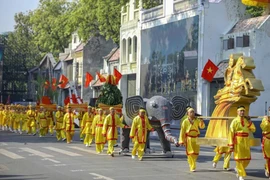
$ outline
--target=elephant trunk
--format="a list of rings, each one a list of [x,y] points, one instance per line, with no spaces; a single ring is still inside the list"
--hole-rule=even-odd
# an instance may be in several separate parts
[[[174,143],[176,146],[178,143],[177,138],[171,134],[170,122],[169,124],[168,120],[164,119],[160,119],[161,126],[163,131],[165,135],[165,139],[172,143]]]

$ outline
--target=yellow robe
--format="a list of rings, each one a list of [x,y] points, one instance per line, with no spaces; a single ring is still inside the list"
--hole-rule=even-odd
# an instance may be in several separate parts
[[[106,140],[104,136],[102,134],[102,130],[104,122],[106,116],[105,115],[101,116],[100,115],[96,115],[94,118],[92,126],[92,135],[95,135],[95,143],[98,144],[105,144]]]
[[[35,122],[35,111],[33,110],[28,110],[26,114],[27,114],[27,120],[28,118],[27,123],[28,127],[34,127],[36,123]]]
[[[56,121],[55,130],[61,130],[62,129],[63,121],[64,113],[61,111],[57,111],[55,114]]]
[[[63,129],[67,132],[74,132],[74,120],[76,116],[72,113],[67,113],[64,115],[62,129]]]
[[[102,134],[106,135],[106,139],[109,140],[116,140],[118,139],[118,135],[117,126],[119,126],[123,128],[125,125],[121,123],[119,116],[115,114],[113,119],[111,114],[110,114],[106,116],[102,131]]]
[[[268,119],[268,117],[263,119],[261,125],[260,123],[260,128],[261,126],[263,136],[262,145],[263,154],[266,161],[265,168],[267,171],[269,175],[270,165],[270,119]]]
[[[89,113],[87,111],[83,116],[82,121],[82,125],[83,129],[82,134],[90,134],[92,133],[92,129],[91,131],[94,115],[92,114],[91,113],[89,117]]]
[[[147,137],[147,130],[151,130],[152,128],[146,115],[144,118],[141,118],[138,114],[133,120],[130,133],[130,138],[134,138],[134,141],[140,143],[138,144],[142,144],[146,143]]]
[[[251,158],[250,147],[249,140],[250,142],[249,135],[249,131],[254,132],[257,130],[252,122],[249,123],[246,118],[243,118],[243,122],[244,124],[242,126],[241,118],[238,116],[231,122],[229,134],[229,139],[228,137],[229,142],[228,145],[234,147],[234,158],[236,161],[239,160],[250,160]]]
[[[0,110],[0,126],[4,126],[4,110]]]
[[[198,138],[200,134],[200,130],[198,129],[204,129],[205,127],[204,121],[198,120],[200,119],[195,118],[192,124],[188,117],[182,122],[181,130],[179,138],[179,144],[184,144],[186,148],[186,154],[189,155],[193,155],[191,154],[198,155],[199,155],[199,152],[200,148],[198,144],[197,146],[197,136]]]
[[[48,123],[46,115],[44,112],[41,112],[37,114],[37,119],[39,123],[40,127],[41,128],[48,128]]]

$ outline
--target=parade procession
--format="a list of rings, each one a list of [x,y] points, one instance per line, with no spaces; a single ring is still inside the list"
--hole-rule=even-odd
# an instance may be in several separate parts
[[[121,93],[115,84],[120,80],[114,75],[108,75],[104,86],[110,86],[111,90],[105,98],[103,93],[98,98],[95,105],[91,107],[90,102],[86,104],[76,104],[69,102],[64,108],[55,104],[44,104],[23,106],[19,104],[15,105],[5,105],[1,104],[0,115],[0,127],[2,131],[8,131],[22,135],[26,134],[29,135],[42,137],[55,135],[55,141],[64,141],[68,144],[73,143],[75,128],[75,119],[79,120],[79,137],[82,143],[87,147],[95,146],[96,154],[106,153],[103,150],[107,148],[107,154],[113,157],[115,153],[114,148],[118,140],[118,128],[130,129],[127,136],[132,139],[133,147],[131,156],[134,160],[138,155],[138,160],[142,161],[146,150],[146,144],[149,137],[149,133],[159,129],[152,120],[154,118],[148,115],[152,112],[151,107],[163,106],[152,116],[157,117],[163,113],[170,113],[171,106],[175,106],[175,110],[180,112],[185,109],[184,114],[178,116],[181,120],[179,139],[175,142],[175,137],[170,134],[170,129],[168,124],[164,123],[162,119],[158,119],[165,134],[165,141],[170,142],[185,149],[190,172],[196,172],[197,167],[196,162],[200,152],[200,145],[208,145],[215,146],[214,152],[216,153],[213,159],[213,168],[216,168],[218,162],[224,153],[224,162],[223,169],[227,171],[231,170],[230,166],[231,154],[236,162],[236,166],[234,170],[238,179],[242,180],[247,176],[246,171],[251,160],[251,146],[261,145],[263,156],[265,159],[265,176],[269,178],[270,156],[270,121],[269,116],[253,117],[248,115],[248,110],[251,103],[257,99],[255,95],[259,95],[263,88],[262,82],[255,77],[251,70],[255,68],[254,62],[252,58],[245,57],[240,54],[230,55],[229,64],[225,72],[225,86],[217,92],[214,98],[216,99],[216,107],[211,117],[205,117],[195,113],[195,109],[187,104],[183,97],[173,97],[172,104],[168,105],[162,101],[162,97],[154,96],[155,101],[151,101],[150,108],[142,102],[136,101],[134,97],[128,98],[126,104],[126,113],[134,117],[131,124],[126,125],[122,111],[122,104],[105,104],[111,96],[116,97],[112,89],[116,88]],[[261,118],[262,140],[254,138],[252,134],[257,130],[251,118]],[[205,137],[200,137],[200,129],[208,128]],[[130,152],[126,149],[118,153],[126,155]],[[161,141],[165,153],[167,144]],[[207,128],[204,119],[210,119]],[[118,103],[123,99],[111,101]],[[252,83],[247,87],[246,82]],[[64,82],[59,81],[60,85]],[[134,105],[129,106],[130,102]]]
[[[219,180],[251,180],[270,179],[270,90],[269,75],[270,13],[270,0],[96,0],[19,0],[1,0],[0,7],[0,30],[0,180],[27,179],[61,179],[148,180],[180,179]],[[13,28],[4,30],[9,21],[14,21]],[[8,12],[12,13],[13,20],[8,20]]]

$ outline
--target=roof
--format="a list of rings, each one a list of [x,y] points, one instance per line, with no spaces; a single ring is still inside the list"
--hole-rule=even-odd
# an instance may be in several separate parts
[[[53,53],[47,53],[43,58],[40,63],[39,66],[40,67],[44,62],[45,60],[46,62],[47,57],[48,59],[51,63],[51,64],[53,68],[56,64],[56,62],[52,54]]]
[[[260,27],[270,16],[270,15],[264,15],[266,16],[261,16],[247,19],[243,20],[237,22],[235,26],[228,32],[228,34],[233,33],[247,31],[254,29],[256,29],[260,28]]]
[[[101,82],[99,79],[99,78],[90,86],[94,87],[98,87],[103,85],[104,83],[105,82]],[[108,74],[102,74],[102,77],[103,75],[106,79],[107,75]]]
[[[80,43],[75,49],[74,51],[77,52],[82,51],[85,45],[84,43]]]
[[[38,71],[39,67],[37,66],[35,67],[30,69],[29,72],[30,73],[37,71]]]
[[[103,59],[110,59],[108,58],[112,57],[112,55],[120,48],[116,47],[112,49],[109,54],[103,57]]]
[[[62,61],[58,61],[56,65],[55,65],[53,69],[56,70],[61,70],[62,66]]]
[[[220,78],[224,78],[224,75],[226,70],[228,66],[228,60],[224,60],[222,61],[218,64],[218,68],[219,68],[214,77],[216,79]]]
[[[110,62],[114,61],[118,61],[120,58],[120,49],[118,48],[112,55],[108,60]]]
[[[71,53],[69,53],[69,55],[63,60],[66,61],[73,60],[72,55],[71,57]]]

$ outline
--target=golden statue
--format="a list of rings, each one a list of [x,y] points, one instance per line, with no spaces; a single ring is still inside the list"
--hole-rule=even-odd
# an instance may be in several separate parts
[[[224,77],[225,85],[224,83],[224,88],[220,89],[214,97],[216,100],[215,102],[216,106],[212,114],[212,117],[221,117],[221,119],[210,120],[205,137],[205,138],[198,138],[198,144],[203,144],[221,146],[227,146],[227,141],[229,129],[229,126],[233,118],[222,119],[222,117],[237,117],[237,107],[240,105],[244,105],[246,108],[246,112],[248,115],[250,104],[256,100],[258,95],[260,97],[260,91],[265,91],[261,81],[255,78],[255,76],[251,70],[255,69],[254,60],[250,57],[244,57],[243,54],[232,54],[230,57],[228,67],[225,72]],[[251,133],[251,145],[257,145],[261,142],[257,139],[254,139]]]

